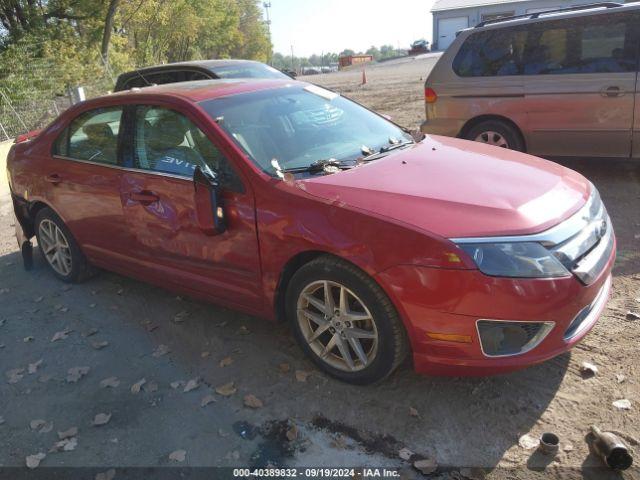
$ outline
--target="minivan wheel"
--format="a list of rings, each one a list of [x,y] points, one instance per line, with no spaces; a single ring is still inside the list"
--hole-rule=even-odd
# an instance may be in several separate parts
[[[66,282],[71,283],[83,281],[92,274],[92,270],[73,236],[67,227],[57,214],[49,208],[44,208],[37,213],[35,220],[35,228],[38,245],[47,264],[56,277]]]
[[[286,306],[287,318],[291,323],[297,340],[305,352],[318,367],[333,377],[354,384],[369,384],[383,379],[395,370],[405,357],[408,349],[406,332],[392,303],[379,286],[366,274],[352,265],[330,256],[322,256],[301,267],[291,279],[286,296]]]
[[[468,130],[465,136],[466,139],[499,147],[519,151],[524,151],[524,147],[523,142],[518,132],[510,125],[504,122],[497,120],[489,120],[480,123]]]

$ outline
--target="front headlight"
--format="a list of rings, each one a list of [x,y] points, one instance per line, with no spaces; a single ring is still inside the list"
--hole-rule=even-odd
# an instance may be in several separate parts
[[[515,242],[511,243],[497,243],[459,244],[458,246],[472,257],[481,272],[491,276],[523,278],[543,278],[567,276],[571,274],[553,254],[540,244],[533,242]]]

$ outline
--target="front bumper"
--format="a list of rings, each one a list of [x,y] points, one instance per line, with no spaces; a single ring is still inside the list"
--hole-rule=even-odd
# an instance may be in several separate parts
[[[397,266],[378,274],[377,279],[385,288],[399,310],[410,336],[415,370],[420,373],[436,375],[490,375],[508,372],[546,361],[570,349],[589,332],[605,308],[611,286],[611,270],[616,257],[614,247],[601,272],[591,284],[585,285],[573,276],[554,279],[516,279],[489,277],[476,270],[449,270],[410,266]],[[487,357],[482,350],[476,325],[482,319],[535,322],[553,322],[554,326],[544,339],[534,348],[524,353],[505,357]],[[428,334],[433,332],[442,333],[462,338],[471,338],[469,343],[432,339]],[[573,320],[582,316],[577,327]]]

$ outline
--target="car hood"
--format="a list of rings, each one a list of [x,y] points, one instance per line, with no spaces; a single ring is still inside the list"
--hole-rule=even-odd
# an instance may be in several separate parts
[[[345,205],[377,214],[447,238],[512,235],[536,233],[546,230],[572,215],[586,202],[590,193],[590,183],[581,175],[560,165],[525,154],[468,141],[428,135],[422,143],[347,171],[303,180],[299,184],[307,193],[338,205]]]

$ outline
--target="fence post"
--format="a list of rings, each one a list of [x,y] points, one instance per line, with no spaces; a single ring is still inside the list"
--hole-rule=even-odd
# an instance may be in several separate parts
[[[71,104],[73,105],[80,102],[84,101],[86,99],[85,95],[84,88],[80,86],[78,87],[70,87],[69,85],[68,89],[68,93]]]

